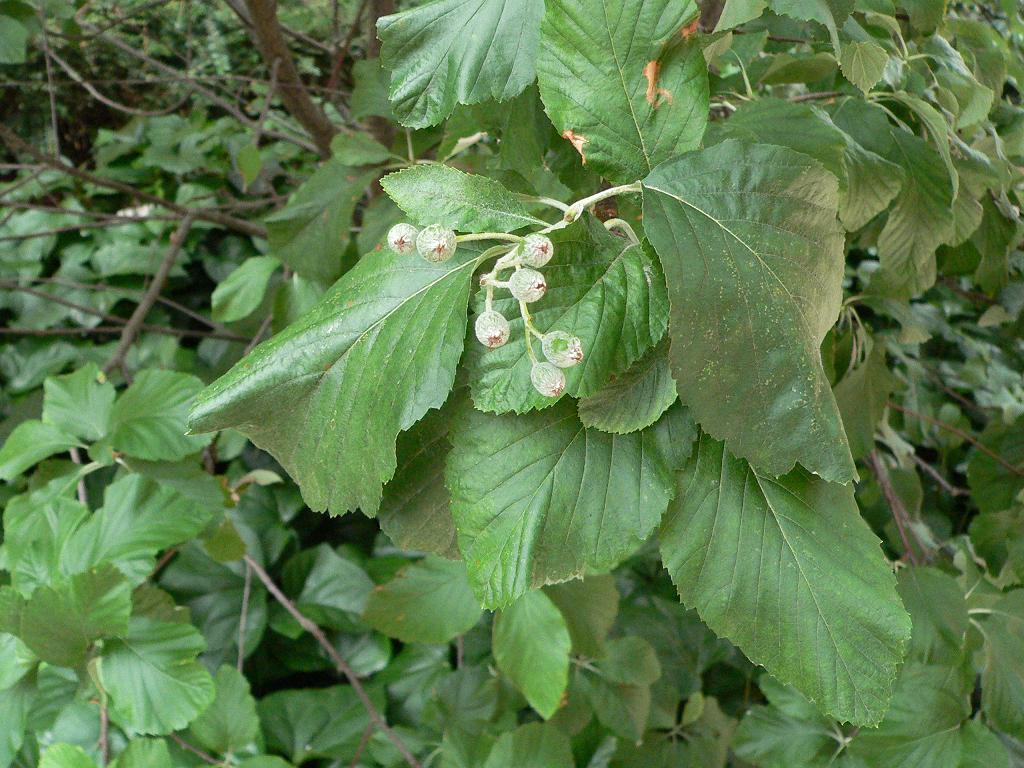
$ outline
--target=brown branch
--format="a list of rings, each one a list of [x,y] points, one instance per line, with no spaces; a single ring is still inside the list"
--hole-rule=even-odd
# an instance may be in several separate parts
[[[123,321],[122,324],[113,326],[73,327],[61,327],[37,329],[32,328],[0,327],[0,335],[38,337],[121,334],[124,329]],[[220,339],[236,342],[247,342],[247,338],[238,334],[175,328],[166,326],[143,324],[141,330],[147,332],[175,336],[183,338],[207,338]]]
[[[86,182],[117,191],[143,201],[158,205],[183,216],[190,216],[196,219],[207,221],[251,236],[265,238],[267,233],[263,226],[217,211],[200,208],[189,208],[143,191],[122,182],[102,177],[63,162],[57,159],[49,157],[21,138],[10,128],[0,122],[0,139],[14,152],[27,154],[38,162]]]
[[[939,473],[938,470],[915,453],[910,453],[911,457],[918,466],[927,474],[944,490],[952,496],[968,496],[970,492],[967,489],[955,486]]]
[[[189,743],[175,733],[171,733],[169,736],[177,745],[188,752],[192,753],[207,764],[219,766],[223,764],[220,760]]]
[[[109,763],[109,715],[107,699],[105,693],[101,692],[99,705],[100,707],[100,727],[98,739],[98,746],[100,754],[100,766],[103,768]]]
[[[1012,464],[1000,455],[966,432],[950,424],[889,401],[887,405],[897,411],[923,420],[960,437],[991,458],[1013,474],[1024,477],[1024,467],[1019,467]]]
[[[789,101],[794,103],[798,103],[815,100],[824,100],[833,99],[843,95],[843,93],[838,91],[825,91],[821,92],[811,92],[791,97]]]
[[[327,637],[321,628],[300,612],[293,602],[281,591],[261,565],[249,555],[245,555],[245,562],[251,566],[254,572],[277,602],[295,619],[304,630],[314,637],[334,664],[338,672],[346,678],[369,715],[371,722],[387,736],[411,768],[421,768],[419,763],[399,736],[390,728],[382,715],[367,694],[358,677]]]
[[[329,157],[331,140],[337,131],[321,108],[313,102],[302,81],[285,39],[277,15],[277,0],[246,0],[252,27],[253,36],[267,66],[277,72],[277,90],[287,110],[306,130],[313,140],[321,157]]]
[[[123,368],[126,355],[136,339],[146,316],[156,302],[158,296],[162,290],[195,220],[194,216],[188,214],[183,219],[171,238],[169,247],[153,278],[152,282],[126,323],[115,351],[103,368],[104,373],[108,373],[115,368]]]
[[[866,460],[876,479],[890,508],[907,556],[913,565],[920,565],[914,549],[911,545],[907,530],[910,524],[909,517],[905,505],[893,486],[887,469],[883,461],[876,451],[871,451]]]
[[[358,765],[363,752],[369,741],[375,729],[374,723],[370,722],[364,731],[358,744],[350,764],[350,768],[357,768]]]
[[[246,644],[245,639],[251,591],[253,570],[251,565],[247,561],[245,564],[245,576],[243,588],[242,602],[239,621],[238,640],[238,650],[236,662],[236,669],[240,674],[243,670]]]

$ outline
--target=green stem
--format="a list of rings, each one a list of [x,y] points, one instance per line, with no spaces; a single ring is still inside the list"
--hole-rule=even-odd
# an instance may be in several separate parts
[[[485,232],[481,233],[475,233],[456,235],[456,242],[466,242],[486,240],[503,240],[511,242],[520,242],[523,238],[520,236],[504,233]]]

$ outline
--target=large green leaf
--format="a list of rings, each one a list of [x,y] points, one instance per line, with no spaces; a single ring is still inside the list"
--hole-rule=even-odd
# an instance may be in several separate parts
[[[984,662],[981,681],[982,691],[982,705],[989,720],[995,727],[1019,739],[1024,737],[1024,590],[1017,589],[1004,596],[990,609],[980,609],[977,617],[985,639]]]
[[[853,457],[858,460],[870,453],[874,447],[875,428],[883,416],[888,399],[899,382],[886,366],[885,342],[877,341],[867,359],[844,375],[834,390]]]
[[[151,461],[176,461],[200,450],[210,442],[211,436],[204,435],[192,436],[185,434],[186,415],[194,397],[202,387],[202,382],[194,376],[170,370],[148,369],[140,372],[130,387],[119,396],[112,409],[110,443],[114,449],[135,458]]]
[[[233,667],[223,665],[215,675],[216,696],[213,702],[190,726],[190,733],[200,747],[218,754],[239,753],[254,743],[260,733],[255,701],[251,695],[249,683],[243,675]]]
[[[382,42],[381,61],[391,71],[390,102],[401,124],[416,128],[437,124],[449,116],[456,104],[475,104],[492,98],[501,101],[513,98],[534,80],[540,21],[544,10],[543,0],[435,0],[419,7],[378,19],[377,32]]]
[[[607,232],[597,219],[589,216],[585,220],[550,235],[556,253],[543,270],[549,287],[544,297],[530,307],[534,325],[542,332],[561,330],[581,338],[585,358],[578,365],[565,370],[567,394],[580,397],[596,393],[613,374],[620,373],[663,337],[667,321],[668,303],[663,275],[657,260],[647,244],[637,244]],[[555,401],[536,392],[530,381],[531,362],[526,346],[524,327],[516,300],[507,294],[495,296],[493,308],[511,320],[510,342],[494,350],[473,343],[468,352],[468,369],[474,405],[483,410],[500,413],[511,411],[520,412],[549,406]],[[485,292],[480,290],[473,301],[476,314],[485,310]],[[539,345],[534,339],[535,353],[540,354]]]
[[[493,655],[498,668],[524,695],[532,707],[546,719],[551,717],[558,708],[568,682],[569,656],[572,641],[566,623],[557,607],[543,592],[534,590],[525,593],[496,616],[493,631]]]
[[[507,232],[524,227],[544,227],[547,223],[529,214],[523,203],[498,182],[488,177],[465,173],[452,167],[436,164],[414,166],[381,179],[381,186],[394,201],[417,225],[440,224],[455,230],[474,232],[494,231]]]
[[[65,573],[73,574],[105,562],[113,563],[135,584],[143,581],[153,568],[153,556],[160,550],[186,541],[197,535],[210,520],[210,512],[170,488],[158,484],[139,475],[128,475],[106,487],[104,505],[69,537],[61,552],[60,566]]]
[[[502,735],[492,749],[483,768],[572,768],[574,765],[571,746],[568,736],[555,726],[537,723],[529,723]]]
[[[183,728],[213,702],[215,695],[214,681],[203,666],[195,660],[206,644],[200,632],[189,624],[160,622],[145,618],[132,617],[126,638],[108,643],[96,665],[98,680],[110,697],[112,718],[125,727],[144,734],[163,734]]]
[[[549,586],[544,589],[545,594],[552,600],[562,613],[571,637],[573,652],[593,659],[603,656],[605,652],[605,640],[614,623],[618,612],[619,596],[613,575],[603,574]]]
[[[446,474],[460,544],[475,592],[486,607],[504,607],[532,587],[565,580],[612,567],[631,552],[654,530],[672,495],[672,477],[650,430],[619,436],[585,428],[578,420],[573,403],[565,402],[550,409],[525,416],[491,416],[469,409],[457,423]]]
[[[371,722],[364,706],[350,686],[336,686],[327,688],[279,691],[264,698],[257,705],[269,749],[285,754],[296,765],[321,758],[335,759],[347,763],[355,753],[363,733]],[[376,688],[368,692],[377,709],[383,709],[383,691]]]
[[[396,466],[396,436],[446,400],[464,342],[470,279],[477,262],[476,252],[462,248],[450,262],[436,264],[383,251],[366,256],[306,315],[279,335],[262,344],[198,397],[191,416],[191,429],[203,431],[234,427],[275,456],[300,486],[310,508],[340,513],[358,507],[371,516],[378,510],[382,485],[392,477]]]
[[[0,480],[9,481],[42,460],[54,454],[64,452],[75,446],[81,447],[81,443],[75,438],[54,425],[36,420],[27,420],[18,425],[9,435],[0,450]]]
[[[975,451],[967,466],[967,476],[973,501],[982,512],[999,512],[1010,508],[1024,488],[1024,415],[1011,424],[1006,424],[994,418],[981,434],[980,441],[989,451]],[[1011,467],[1017,468],[1012,472]]]
[[[731,451],[767,474],[782,475],[797,463],[828,480],[846,482],[856,475],[838,410],[821,362],[819,346],[839,314],[844,264],[843,235],[836,219],[838,185],[835,178],[807,156],[781,147],[745,144],[732,140],[661,165],[644,180],[644,219],[646,232],[662,260],[670,293],[670,360],[680,396],[706,433],[725,440]]]
[[[470,587],[463,562],[432,556],[403,568],[393,580],[375,589],[370,596],[362,619],[378,631],[407,643],[446,643],[470,630],[480,618],[481,611]]]
[[[559,132],[577,148],[587,166],[615,183],[629,183],[645,175],[658,164],[679,153],[698,147],[708,119],[709,87],[702,46],[680,32],[698,13],[695,3],[664,0],[582,0],[550,0],[546,4],[537,69],[541,96],[547,113]]]
[[[105,435],[109,427],[111,413],[116,393],[113,385],[103,377],[95,363],[91,363],[70,374],[48,378],[44,383],[43,421],[56,427],[65,433],[89,441],[97,440]]]
[[[212,313],[213,319],[220,322],[232,322],[243,319],[256,310],[263,300],[269,281],[274,273],[281,265],[281,260],[272,256],[256,256],[247,259],[225,279],[218,284],[211,297]]]
[[[662,558],[685,604],[694,607],[712,630],[736,643],[746,655],[782,681],[793,685],[834,717],[857,724],[876,724],[885,713],[910,630],[910,621],[897,596],[895,578],[880,549],[879,542],[859,514],[851,488],[825,482],[801,469],[775,480],[729,454],[720,442],[704,436],[680,482],[681,492],[667,514],[660,533]]]
[[[37,657],[52,664],[71,667],[82,663],[91,644],[97,639],[121,636],[128,631],[128,621],[131,608],[131,589],[124,577],[113,567],[107,565],[54,582],[52,586],[39,587],[21,607],[19,626],[15,633]]]
[[[304,277],[312,278],[327,283],[337,279],[342,270],[342,255],[349,240],[354,208],[378,173],[375,169],[347,167],[331,159],[322,165],[292,196],[287,205],[268,216],[266,222],[271,253]]]

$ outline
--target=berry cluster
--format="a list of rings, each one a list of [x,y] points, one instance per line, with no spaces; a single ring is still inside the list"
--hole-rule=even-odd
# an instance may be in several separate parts
[[[400,223],[391,228],[387,237],[390,248],[398,254],[408,254],[415,250],[425,260],[436,263],[448,261],[454,254],[461,239],[494,239],[511,240],[512,244],[499,246],[486,252],[498,257],[491,271],[481,276],[480,283],[486,290],[485,310],[475,321],[475,334],[480,343],[489,348],[502,347],[510,338],[510,323],[502,314],[492,308],[494,288],[506,288],[518,302],[526,333],[527,352],[532,362],[531,381],[536,390],[547,397],[558,397],[564,391],[566,380],[562,369],[574,366],[583,359],[582,343],[579,338],[563,331],[541,332],[534,327],[528,305],[542,298],[547,290],[546,280],[538,269],[546,265],[553,255],[555,247],[545,234],[535,233],[522,237],[497,233],[457,236],[455,232],[440,225],[431,225],[421,229],[407,223]],[[532,336],[540,341],[545,361],[538,360],[532,345]],[[506,281],[500,279],[501,273],[509,269],[513,270]]]

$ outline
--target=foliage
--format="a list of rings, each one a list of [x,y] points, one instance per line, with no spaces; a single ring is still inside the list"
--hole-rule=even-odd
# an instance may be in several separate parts
[[[0,65],[15,97],[1,107],[0,348],[0,768],[391,766],[575,768],[683,767],[1004,768],[1024,762],[1024,25],[1019,3],[928,0],[605,0],[462,0],[215,4],[0,1]]]

